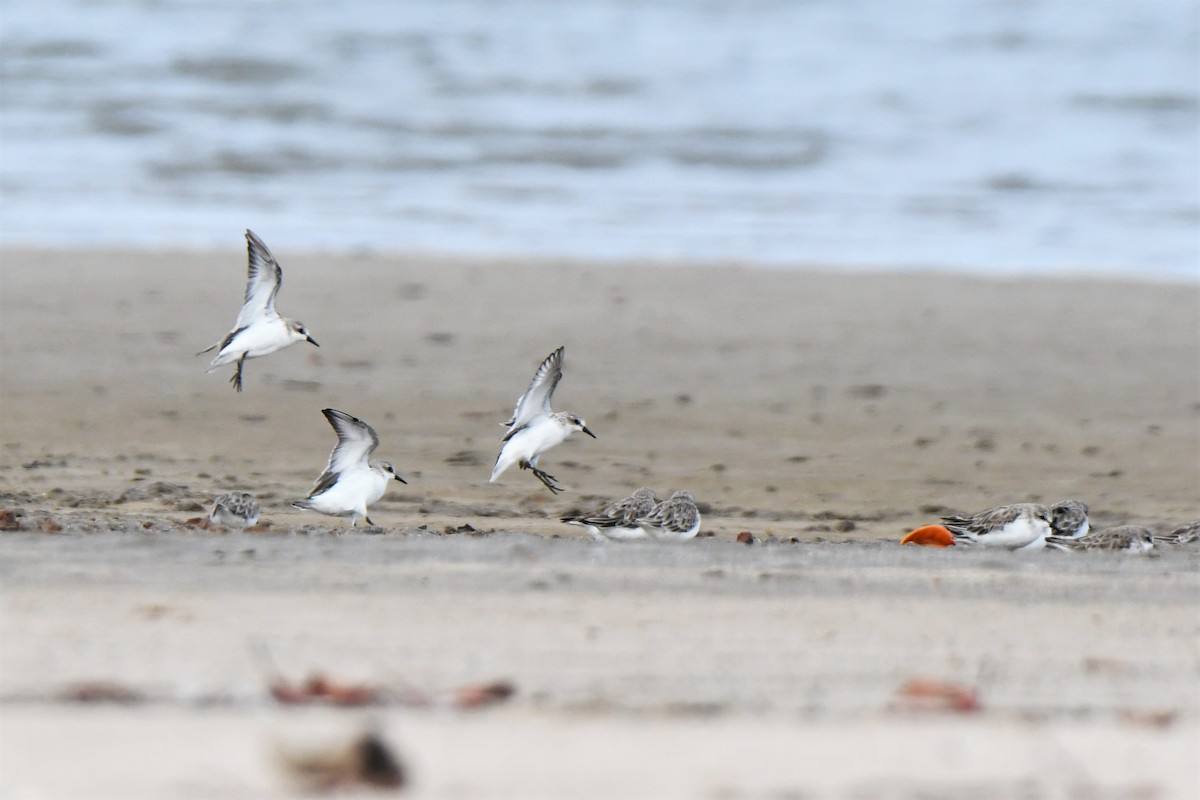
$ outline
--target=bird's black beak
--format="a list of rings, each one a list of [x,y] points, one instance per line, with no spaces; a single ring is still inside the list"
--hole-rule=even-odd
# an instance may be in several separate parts
[[[585,433],[593,438],[597,438],[593,432],[585,426],[581,426],[581,430]]]
[[[407,485],[407,481],[402,477],[398,474],[394,474],[394,478],[398,481]]]
[[[310,343],[315,346],[320,347],[320,346],[317,341],[316,341],[310,336],[306,336],[306,340]]]

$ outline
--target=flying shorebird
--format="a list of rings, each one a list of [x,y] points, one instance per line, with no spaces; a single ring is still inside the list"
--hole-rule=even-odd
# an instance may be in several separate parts
[[[553,494],[562,491],[555,478],[537,467],[538,459],[542,453],[566,440],[577,429],[595,438],[581,417],[567,412],[552,412],[550,404],[551,396],[562,377],[563,347],[559,347],[541,363],[525,393],[518,398],[512,417],[504,424],[509,427],[489,481],[494,482],[509,467],[516,463],[522,469],[529,469]]]
[[[1077,500],[1064,500],[1050,507],[1051,515],[1051,536],[1074,539],[1087,535],[1090,529],[1088,514],[1090,509],[1084,502]]]
[[[647,532],[636,522],[640,518],[648,516],[653,512],[656,502],[654,491],[643,486],[625,498],[609,504],[599,511],[585,515],[560,518],[564,523],[584,526],[594,539],[626,540],[647,537]]]
[[[668,499],[657,504],[651,513],[637,520],[638,524],[654,538],[681,541],[689,540],[695,537],[700,529],[701,515],[690,492],[681,490],[674,493]]]
[[[231,381],[237,391],[242,392],[243,365],[246,359],[264,356],[300,341],[307,341],[315,346],[319,346],[301,322],[283,318],[275,311],[275,300],[282,283],[282,270],[264,242],[248,228],[245,233],[248,250],[248,277],[244,302],[232,329],[224,339],[197,354],[208,353],[215,349],[217,353],[206,372],[210,372],[224,365],[236,362],[237,366]]]
[[[1040,504],[1023,503],[1001,506],[972,515],[942,517],[943,524],[953,534],[956,544],[973,544],[985,547],[998,547],[1014,550],[1041,550],[1045,545],[1045,540],[1050,531],[1051,513],[1049,508]]]
[[[1096,530],[1079,537],[1067,537],[1051,536],[1047,538],[1046,545],[1051,548],[1061,550],[1117,550],[1135,553],[1147,553],[1155,548],[1155,540],[1151,531],[1145,527],[1133,525],[1124,525],[1105,530]]]
[[[231,527],[252,527],[257,523],[261,507],[252,493],[243,492],[222,494],[215,498],[209,518],[210,523],[216,523]]]
[[[375,431],[369,424],[342,411],[326,408],[321,411],[337,434],[338,442],[332,451],[325,471],[319,476],[307,497],[291,504],[295,507],[334,516],[350,516],[352,528],[359,517],[363,517],[368,525],[374,525],[367,514],[367,507],[382,497],[390,479],[408,483],[395,469],[391,463],[383,461],[367,461],[380,442]]]

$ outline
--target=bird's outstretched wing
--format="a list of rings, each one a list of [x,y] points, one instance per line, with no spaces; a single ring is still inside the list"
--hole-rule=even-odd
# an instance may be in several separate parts
[[[518,399],[511,418],[505,423],[510,429],[505,441],[517,430],[525,426],[535,417],[543,413],[550,413],[550,403],[551,397],[562,376],[564,348],[560,346],[540,364],[527,390]]]
[[[326,469],[318,478],[309,496],[315,496],[331,486],[340,474],[349,468],[359,464],[366,464],[369,456],[379,444],[379,439],[374,429],[367,423],[342,411],[326,407],[322,412],[337,434],[338,442],[333,449]]]
[[[282,270],[267,246],[253,231],[247,229],[245,233],[247,242],[248,256],[248,276],[244,302],[234,326],[235,329],[244,327],[260,317],[268,317],[275,314],[275,300],[282,283]]]

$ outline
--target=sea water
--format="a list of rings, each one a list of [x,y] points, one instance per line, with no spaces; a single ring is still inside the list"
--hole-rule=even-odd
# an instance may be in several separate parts
[[[242,228],[253,227],[280,253],[315,248],[853,267],[914,267],[990,272],[1099,272],[1170,278],[1200,278],[1200,103],[1197,98],[1200,5],[1192,0],[729,0],[546,0],[358,0],[5,0],[0,18],[3,92],[0,150],[0,244],[241,247]]]

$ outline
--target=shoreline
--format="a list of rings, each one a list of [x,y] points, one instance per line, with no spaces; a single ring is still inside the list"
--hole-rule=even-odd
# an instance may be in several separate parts
[[[436,265],[487,265],[498,268],[514,265],[548,268],[566,265],[579,270],[645,268],[669,270],[744,271],[833,277],[842,276],[871,278],[904,275],[925,279],[943,278],[994,283],[1014,282],[1091,282],[1157,286],[1174,285],[1184,288],[1200,286],[1200,274],[1148,273],[1143,270],[1113,268],[1099,271],[1084,266],[1056,268],[1047,266],[971,267],[914,263],[874,264],[863,262],[836,263],[815,261],[779,262],[731,258],[639,257],[591,258],[569,254],[531,253],[494,254],[418,248],[393,249],[363,246],[343,248],[300,248],[293,252],[307,258],[341,261],[363,259],[401,264],[421,263]],[[243,251],[225,246],[201,247],[133,243],[111,244],[48,245],[44,243],[0,239],[0,257],[67,258],[77,254],[91,254],[116,258],[148,256],[184,256],[236,262]]]

